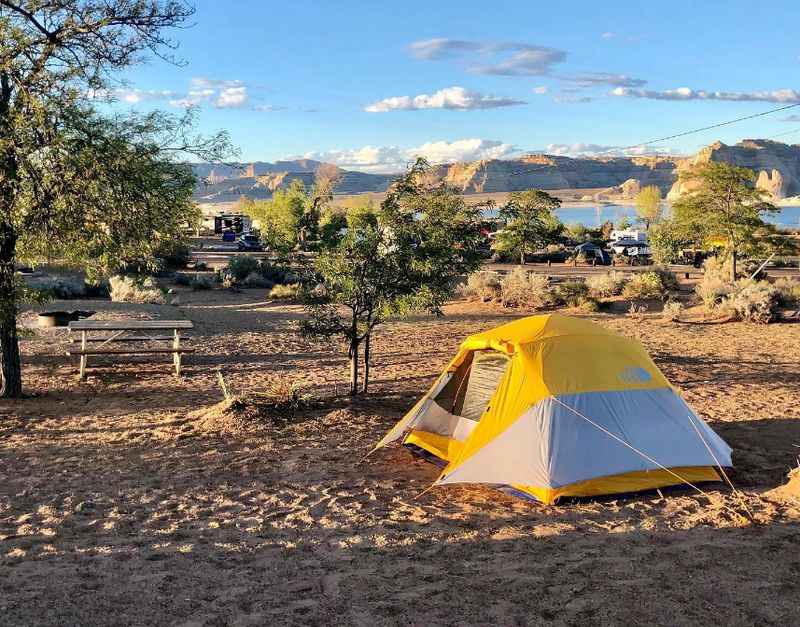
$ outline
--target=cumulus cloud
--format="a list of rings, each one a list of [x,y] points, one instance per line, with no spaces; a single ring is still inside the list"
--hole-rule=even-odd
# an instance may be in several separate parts
[[[214,104],[215,108],[239,108],[243,107],[247,104],[248,100],[247,88],[243,86],[238,86],[234,87],[228,87],[224,88],[219,92]]]
[[[322,152],[309,152],[300,157],[332,163],[343,168],[376,173],[397,172],[402,170],[419,156],[426,158],[430,162],[436,164],[460,161],[468,161],[509,157],[518,150],[513,145],[495,140],[471,138],[450,142],[444,141],[428,142],[414,148],[403,148],[396,146],[365,146],[361,148],[345,150],[334,150]]]
[[[770,91],[740,92],[732,92],[697,90],[684,87],[669,90],[659,91],[625,87],[618,87],[611,91],[612,96],[674,101],[705,100],[751,102],[789,103],[800,102],[800,92],[789,89],[785,89]]]
[[[367,105],[364,110],[373,113],[401,110],[442,109],[463,110],[488,109],[525,104],[527,102],[508,98],[502,98],[467,90],[461,87],[455,86],[440,90],[431,95],[425,94],[414,96],[399,96],[387,98]]]
[[[466,61],[468,70],[480,74],[515,76],[546,75],[551,71],[552,66],[565,60],[568,53],[557,49],[533,44],[513,42],[481,42],[444,38],[436,38],[414,42],[410,46],[410,52],[417,58],[427,60],[460,59]]]

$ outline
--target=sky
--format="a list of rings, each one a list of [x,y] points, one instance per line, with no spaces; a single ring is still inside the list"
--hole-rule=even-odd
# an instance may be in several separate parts
[[[452,1],[297,0],[273,2],[262,0],[194,0],[193,27],[170,32],[184,63],[176,66],[154,58],[120,76],[116,107],[178,110],[190,105],[199,107],[198,122],[202,131],[228,130],[244,161],[308,157],[367,172],[399,171],[418,154],[434,162],[512,157],[531,152],[571,155],[606,155],[656,153],[690,154],[715,140],[731,143],[754,137],[800,143],[800,107],[673,140],[647,144],[651,140],[800,102],[800,44],[795,27],[800,14],[798,1],[775,0],[767,6],[733,0],[650,2],[605,0],[554,2]]]

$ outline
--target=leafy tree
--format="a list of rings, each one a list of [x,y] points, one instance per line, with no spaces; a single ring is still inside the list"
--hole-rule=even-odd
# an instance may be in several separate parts
[[[527,254],[555,240],[564,229],[554,210],[561,206],[561,201],[542,190],[533,189],[511,193],[508,203],[499,209],[499,218],[506,220],[506,226],[498,235],[494,248],[500,252],[518,255],[521,264],[525,264],[525,258]]]
[[[658,186],[652,185],[642,188],[635,198],[635,203],[637,214],[642,222],[644,222],[646,230],[649,229],[652,224],[657,223],[660,219],[662,214],[661,201],[661,191]]]
[[[161,114],[103,117],[93,107],[94,101],[108,99],[113,92],[110,74],[136,63],[147,50],[167,59],[175,45],[162,34],[166,28],[182,26],[194,11],[186,5],[172,0],[0,0],[0,375],[0,397],[20,396],[22,388],[16,318],[22,291],[15,273],[15,262],[50,258],[90,265],[91,270],[113,268],[133,259],[148,257],[159,244],[178,235],[180,229],[198,217],[190,196],[195,182],[190,168],[176,161],[188,153],[213,161],[228,150],[227,138],[223,134],[207,139],[194,135],[191,111],[179,119]]]
[[[614,229],[613,222],[607,220],[601,224],[599,228],[600,230],[601,238],[604,240],[609,240],[611,237],[611,233]]]
[[[443,305],[452,294],[459,279],[480,266],[480,209],[467,205],[462,197],[439,185],[432,187],[424,183],[428,167],[424,160],[419,161],[395,183],[377,211],[349,212],[347,232],[334,248],[322,252],[314,263],[315,278],[320,284],[307,298],[308,319],[302,322],[301,329],[305,334],[318,337],[342,337],[347,341],[350,364],[350,394],[359,393],[360,350],[363,343],[364,381],[360,389],[366,392],[369,384],[370,344],[372,331],[390,316],[420,311],[441,315]]]
[[[617,230],[624,230],[628,229],[633,225],[630,219],[627,215],[623,215],[618,221],[616,226]]]
[[[721,162],[708,162],[683,173],[680,178],[690,188],[672,206],[673,222],[679,236],[702,245],[716,240],[724,242],[726,251],[731,255],[732,280],[736,280],[737,259],[742,253],[754,252],[764,245],[767,240],[763,237],[771,229],[762,219],[762,215],[776,212],[778,208],[764,200],[767,193],[755,187],[756,175],[752,170]]]
[[[574,240],[580,242],[585,242],[590,233],[589,229],[584,225],[580,223],[573,223],[566,226],[566,230],[569,236]]]
[[[274,250],[285,253],[295,249],[308,250],[313,242],[318,242],[321,236],[320,223],[324,211],[329,208],[333,197],[333,190],[340,175],[338,167],[323,165],[315,175],[315,184],[308,189],[300,178],[292,179],[287,189],[276,189],[271,199],[258,202],[239,202],[241,210],[260,222],[263,236],[268,246]]]
[[[648,237],[653,259],[658,264],[670,264],[678,261],[682,250],[691,241],[687,241],[685,237],[682,237],[671,220],[664,220],[652,226],[649,230]]]

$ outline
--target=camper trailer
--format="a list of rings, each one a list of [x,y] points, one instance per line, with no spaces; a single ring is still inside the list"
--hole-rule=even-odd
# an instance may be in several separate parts
[[[226,232],[231,232],[237,234],[250,232],[252,225],[252,221],[250,217],[244,214],[234,213],[220,213],[214,217],[214,230],[215,234],[222,234]]]

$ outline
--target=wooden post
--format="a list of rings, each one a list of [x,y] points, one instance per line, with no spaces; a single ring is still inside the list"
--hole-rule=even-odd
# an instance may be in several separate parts
[[[180,377],[181,373],[181,353],[179,352],[180,346],[180,329],[174,329],[174,335],[173,348],[177,351],[173,355],[173,359],[175,367],[176,376]]]
[[[81,381],[85,380],[86,375],[87,357],[85,353],[87,346],[87,331],[82,329],[81,334],[81,351],[79,371],[79,380]]]

